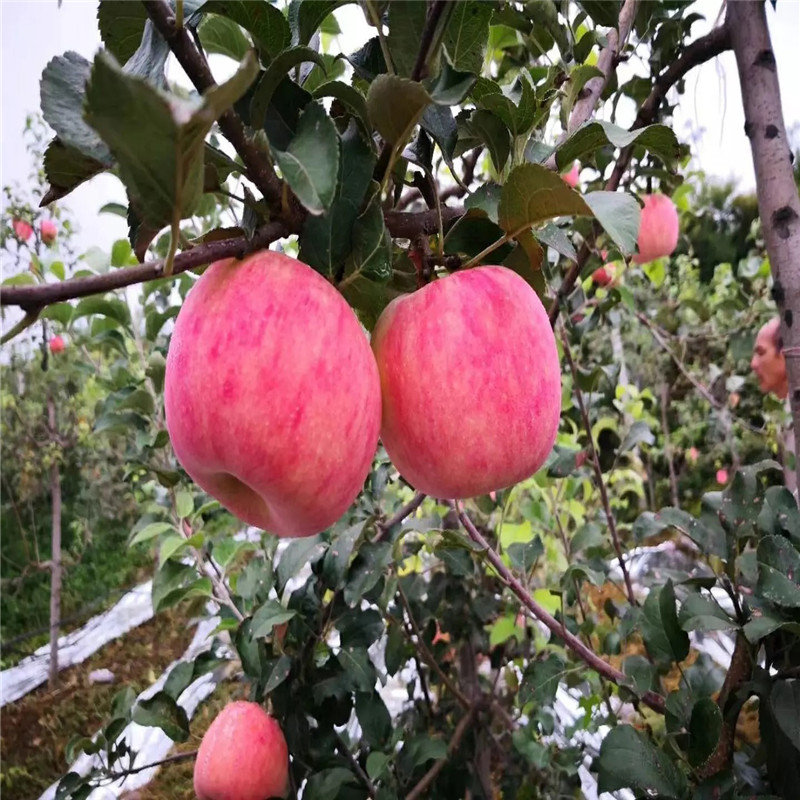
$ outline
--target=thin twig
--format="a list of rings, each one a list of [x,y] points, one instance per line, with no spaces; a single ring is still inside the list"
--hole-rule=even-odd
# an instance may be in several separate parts
[[[577,368],[573,358],[566,333],[562,327],[561,336],[565,357],[569,365],[573,379],[573,386],[580,413],[589,442],[590,452],[597,482],[612,541],[624,580],[628,599],[632,606],[636,606],[637,602],[628,570],[626,566],[613,513],[611,508],[607,490],[603,476],[598,453],[595,445],[591,422],[578,381]]]
[[[186,28],[177,26],[175,17],[168,3],[163,0],[142,0],[145,8],[154,25],[169,44],[171,50],[198,91],[203,92],[217,85],[207,61],[197,48]],[[267,157],[246,135],[243,123],[236,113],[229,109],[220,116],[218,122],[223,135],[229,140],[247,168],[248,175],[272,207],[281,208],[282,186]]]
[[[448,745],[447,752],[447,757],[441,759],[434,764],[417,784],[406,796],[406,800],[416,800],[424,796],[446,764],[448,758],[454,754],[460,745],[461,741],[469,728],[477,712],[477,706],[472,706],[465,716],[460,720]]]
[[[629,680],[625,675],[599,656],[576,636],[569,631],[540,605],[535,600],[503,562],[499,555],[490,545],[461,507],[455,501],[446,501],[448,505],[456,511],[463,526],[472,540],[481,547],[500,578],[519,599],[527,609],[555,635],[562,639],[567,647],[571,650],[585,663],[599,674],[617,685],[628,685]],[[641,698],[646,705],[661,714],[665,713],[665,702],[663,697],[652,691],[646,691]]]
[[[126,770],[109,774],[102,777],[115,780],[153,768],[172,763],[176,763],[195,759],[199,751],[193,751],[175,754],[166,757],[162,760]]]
[[[43,307],[53,303],[101,293],[164,277],[165,259],[158,259],[135,266],[86,277],[73,278],[55,283],[0,288],[0,305],[16,305],[27,311]],[[251,252],[264,248],[274,241],[288,234],[286,227],[283,222],[269,222],[260,228],[250,241],[244,236],[207,243],[177,255],[174,260],[172,277],[189,270],[224,258],[241,257]]]
[[[375,798],[377,794],[376,789],[348,746],[340,734],[334,728],[334,733],[337,743],[337,748],[341,754],[347,758],[357,776],[367,791],[370,798]]]
[[[376,525],[379,531],[373,541],[379,541],[393,526],[402,522],[420,506],[426,497],[425,493],[417,492],[411,500],[405,504],[390,517],[384,521],[379,521]]]

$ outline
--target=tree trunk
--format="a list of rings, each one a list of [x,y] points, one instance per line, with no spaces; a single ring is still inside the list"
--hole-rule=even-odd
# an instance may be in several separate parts
[[[800,430],[800,199],[793,177],[791,149],[786,134],[782,111],[776,63],[767,26],[765,1],[729,0],[727,4],[727,21],[738,68],[745,119],[745,133],[750,141],[755,173],[760,218],[774,280],[773,294],[781,319],[781,330],[785,349],[795,441]],[[799,326],[794,328],[794,317],[797,313]]]
[[[55,458],[50,468],[50,481],[52,516],[51,539],[51,581],[50,604],[50,646],[49,685],[51,689],[56,685],[58,673],[58,644],[60,620],[60,610],[62,571],[61,556],[61,510],[62,500],[61,493],[60,470],[58,460]],[[56,407],[52,396],[48,396],[47,404],[49,428],[52,442],[56,440],[57,434]]]

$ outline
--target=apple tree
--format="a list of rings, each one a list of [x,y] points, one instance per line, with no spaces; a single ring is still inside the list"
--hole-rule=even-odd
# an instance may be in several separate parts
[[[70,51],[51,60],[42,75],[42,113],[56,134],[44,152],[45,206],[101,172],[116,173],[127,191],[128,250],[110,269],[0,289],[0,302],[21,312],[16,332],[57,308],[67,325],[89,300],[86,351],[104,354],[95,436],[125,435],[128,474],[144,488],[130,544],[158,552],[152,595],[156,610],[200,600],[220,619],[208,653],[171,671],[162,691],[143,701],[122,690],[105,729],[69,749],[106,752],[90,769],[65,775],[57,796],[79,798],[144,766],[121,733],[129,721],[162,727],[177,743],[193,736],[179,697],[193,680],[233,657],[254,701],[278,721],[289,749],[288,794],[306,798],[575,797],[591,772],[601,791],[684,799],[794,796],[800,773],[800,583],[800,512],[774,456],[776,437],[743,414],[758,405],[741,382],[708,387],[693,372],[741,371],[742,353],[719,343],[774,302],[780,310],[795,430],[800,422],[800,335],[792,326],[800,307],[800,211],[763,2],[732,2],[706,36],[691,37],[698,18],[689,2],[444,2],[366,0],[358,5],[371,36],[356,52],[342,51],[336,0],[292,0],[285,9],[264,0],[147,0],[141,4],[100,0],[97,19],[104,47],[91,62]],[[689,150],[669,125],[690,70],[728,50],[736,53],[757,179],[758,219],[751,205],[727,264],[716,263],[698,233]],[[298,537],[260,513],[275,481],[308,518],[330,503],[333,481],[354,468],[335,402],[368,379],[383,411],[383,435],[344,512]],[[677,457],[698,461],[702,437],[682,425],[684,412],[716,427],[720,455],[735,452],[735,462],[713,464],[721,481],[680,490]],[[290,430],[301,453],[311,438],[342,454],[330,468],[289,456],[263,487],[262,460],[247,458]],[[544,463],[529,459],[533,443],[503,423],[546,381],[556,385],[553,432],[537,399]],[[376,363],[343,359],[355,345],[326,327],[330,309],[347,305],[373,339]],[[637,545],[668,544],[680,557],[667,568],[642,568]],[[257,371],[286,389],[261,406],[251,385],[245,406],[235,400]],[[529,468],[495,485],[482,484],[498,453]],[[519,307],[542,310],[535,329],[557,366],[551,377],[546,353],[531,364],[533,310],[518,325]],[[701,645],[722,631],[731,644],[729,664],[721,668]],[[278,306],[285,324],[254,344],[259,318]],[[485,267],[498,265],[514,290],[500,302]],[[737,719],[756,707],[759,736],[737,735]],[[327,368],[309,376],[305,356],[323,341]],[[380,688],[392,682],[408,692],[391,712]],[[120,289],[138,286],[136,315],[124,315]],[[170,58],[179,65],[193,90],[165,79]],[[238,759],[227,788],[254,786]],[[696,351],[685,345],[697,329],[710,334]],[[257,752],[243,736],[237,759]],[[172,380],[189,390],[173,403]],[[202,787],[221,785],[206,767]]]

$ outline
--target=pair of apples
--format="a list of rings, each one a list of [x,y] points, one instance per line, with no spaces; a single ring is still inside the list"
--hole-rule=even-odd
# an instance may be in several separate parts
[[[312,536],[335,523],[361,492],[380,438],[397,470],[415,489],[438,498],[468,498],[505,488],[535,473],[550,453],[558,429],[561,406],[561,369],[554,335],[539,297],[519,275],[503,267],[485,266],[454,273],[389,303],[377,323],[370,343],[353,310],[335,288],[312,268],[284,254],[263,250],[240,261],[229,259],[211,264],[191,290],[177,318],[167,359],[165,390],[166,423],[177,458],[195,482],[243,521],[282,537]]]

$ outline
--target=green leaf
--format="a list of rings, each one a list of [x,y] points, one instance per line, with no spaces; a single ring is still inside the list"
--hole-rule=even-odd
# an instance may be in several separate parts
[[[175,498],[175,507],[179,518],[183,519],[191,516],[194,510],[194,498],[192,493],[186,490],[181,490],[176,493]]]
[[[158,612],[175,605],[182,600],[191,597],[198,596],[209,597],[212,593],[212,586],[209,578],[202,578],[198,579],[196,570],[193,566],[185,565],[175,561],[167,561],[154,575],[152,586],[152,596],[154,611]]]
[[[293,45],[304,45],[308,43],[327,17],[337,8],[353,0],[292,0],[289,5],[288,12],[288,19],[291,31]]]
[[[73,310],[72,306],[67,303],[56,303],[45,308],[40,315],[43,319],[50,319],[56,321],[65,326],[71,321]]]
[[[277,568],[277,572],[279,592],[283,591],[288,581],[297,574],[304,565],[315,563],[324,553],[328,546],[321,539],[319,535],[313,537],[298,539],[293,539],[282,553]]]
[[[463,102],[475,83],[476,77],[473,73],[457,71],[445,59],[440,74],[435,78],[424,82],[434,104],[444,106],[453,106]],[[452,113],[448,116],[452,119]],[[453,120],[453,129],[455,125]]]
[[[681,800],[688,789],[685,776],[665,754],[656,748],[642,735],[629,725],[620,725],[611,729],[602,743],[596,765],[598,772],[598,793],[609,792],[625,788],[656,793],[660,797],[665,799]]]
[[[674,528],[687,536],[699,546],[704,553],[724,558],[728,557],[728,548],[724,532],[721,528],[708,526],[681,509],[670,507],[665,507],[655,514],[651,512],[645,512],[638,517],[633,527],[633,533],[635,538],[640,541],[646,538],[656,535],[669,528]]]
[[[163,565],[173,556],[189,544],[190,541],[179,535],[168,537],[162,541],[159,550],[159,564]],[[197,534],[201,536],[202,534]]]
[[[392,277],[392,241],[385,224],[380,198],[380,194],[375,183],[376,190],[363,213],[355,220],[352,236],[353,249],[348,261],[344,281],[340,285],[340,289],[359,278],[363,278],[377,282],[386,282]]]
[[[356,783],[356,777],[350,770],[342,767],[333,767],[314,773],[308,780],[303,790],[303,800],[335,800],[343,795],[343,786]]]
[[[689,650],[689,636],[679,625],[676,610],[676,601],[672,581],[668,580],[661,588],[652,588],[642,608],[641,621],[642,635],[649,652],[654,658],[680,662],[687,657]]]
[[[489,24],[492,14],[492,5],[481,0],[461,0],[454,9],[445,32],[444,45],[451,62],[456,69],[480,74],[482,68],[489,34]]]
[[[509,130],[497,116],[490,111],[483,109],[479,109],[472,112],[468,118],[462,123],[465,132],[487,146],[496,172],[501,173],[509,156],[511,147]]]
[[[285,179],[300,201],[311,214],[319,215],[329,210],[333,203],[337,186],[337,178],[339,167],[339,140],[335,125],[319,103],[310,103],[300,116],[297,132],[286,151],[274,150],[275,159]]]
[[[356,692],[355,706],[356,714],[363,733],[364,738],[371,748],[382,748],[390,738],[392,730],[392,723],[390,714],[382,698],[377,692]]]
[[[86,93],[86,84],[89,79],[91,68],[91,63],[75,52],[70,51],[61,56],[56,56],[48,63],[43,72],[40,85],[42,114],[49,125],[53,128],[62,144],[75,149],[85,156],[106,166],[112,163],[111,153],[94,129],[84,120],[82,111]]]
[[[363,610],[355,609],[344,614],[338,619],[336,624],[340,634],[341,647],[348,648],[362,647],[367,648],[380,638],[384,630],[383,619],[379,612],[374,609]]]
[[[122,325],[127,327],[130,323],[130,312],[126,303],[114,297],[107,298],[99,296],[95,296],[85,298],[78,303],[73,312],[73,321],[82,317],[98,315],[106,317],[114,320]]]
[[[176,742],[182,742],[187,740],[189,736],[189,724],[186,712],[174,699],[164,691],[159,691],[153,697],[143,700],[139,700],[133,709],[132,720],[137,724],[148,727],[157,727],[163,730],[169,738]]]
[[[499,205],[502,194],[502,187],[495,183],[490,182],[481,185],[470,195],[466,198],[464,204],[466,209],[479,209],[485,212],[489,219],[494,223],[498,223],[498,213]]]
[[[705,632],[716,630],[726,630],[738,627],[736,622],[710,597],[699,594],[690,594],[681,606],[678,619],[681,626],[685,631],[699,630]]]
[[[352,124],[342,137],[341,152],[335,197],[330,211],[320,216],[308,216],[300,240],[300,259],[324,275],[330,280],[335,279],[343,269],[345,260],[353,248],[353,227],[372,178],[375,162],[374,155]]]
[[[722,731],[723,723],[722,713],[717,703],[712,698],[703,698],[693,705],[689,726],[689,737],[688,754],[690,763],[695,767],[702,766],[715,751]]]
[[[665,125],[652,125],[630,131],[606,121],[592,120],[585,123],[571,134],[556,150],[556,162],[559,170],[563,170],[575,160],[585,160],[587,156],[609,144],[617,148],[625,148],[635,143],[659,158],[668,166],[672,165],[679,156],[679,143],[673,130]]]
[[[219,16],[215,14],[206,14],[198,30],[200,41],[207,53],[226,55],[236,61],[241,61],[245,56],[251,45],[249,41],[242,31],[238,24],[224,16]]]
[[[641,211],[635,198],[628,194],[617,192],[596,191],[584,195],[584,200],[598,221],[623,254],[631,254],[634,250],[640,225]]]
[[[498,212],[498,221],[501,228],[511,235],[524,231],[534,225],[556,217],[574,215],[592,215],[592,211],[581,196],[573,190],[556,174],[543,166],[535,164],[523,164],[512,171],[503,187]]]
[[[252,636],[256,638],[264,637],[270,635],[274,627],[289,621],[297,615],[297,611],[285,608],[281,603],[273,599],[269,599],[253,614],[252,631]]]
[[[50,185],[48,191],[42,200],[42,205],[59,199],[65,196],[82,183],[107,169],[110,165],[89,157],[85,155],[75,148],[66,145],[55,137],[48,145],[44,154],[44,167],[46,178]]]
[[[550,707],[554,702],[559,682],[564,676],[566,667],[564,661],[558,656],[551,653],[545,653],[544,657],[532,662],[525,670],[519,691],[519,702],[522,707],[533,701],[542,707]]]
[[[332,97],[346,105],[355,116],[363,134],[368,142],[371,138],[371,126],[366,101],[363,95],[355,88],[341,81],[333,80],[322,84],[313,90],[312,95],[315,99],[326,97]]]
[[[291,669],[292,661],[290,657],[286,655],[282,655],[275,663],[271,670],[266,682],[263,692],[267,695],[284,682],[289,676]]]
[[[369,752],[366,762],[366,769],[368,777],[374,781],[383,775],[386,768],[393,758],[388,754],[376,751]]]
[[[131,3],[126,0],[100,0],[97,14],[98,26],[101,38],[106,48],[112,53],[119,63],[123,64],[139,49],[148,15],[144,6],[139,3]]]
[[[600,69],[595,66],[586,64],[579,64],[572,68],[569,77],[567,93],[562,105],[562,113],[565,117],[569,115],[582,90],[588,81],[595,77],[604,77],[604,73]],[[559,169],[563,168],[559,164]]]
[[[423,735],[412,738],[405,742],[401,751],[401,758],[410,765],[412,769],[416,767],[421,766],[431,760],[440,760],[447,757],[447,744],[441,739],[436,739]]]
[[[427,5],[426,0],[405,0],[399,3],[391,1],[388,5],[388,21],[389,25],[388,42],[389,49],[396,74],[404,78],[410,78],[415,63],[427,16]]]
[[[507,550],[507,554],[513,567],[527,573],[544,553],[544,546],[540,536],[536,535],[534,539],[526,543],[514,543],[509,546]]]
[[[288,22],[278,8],[266,0],[210,0],[203,5],[203,11],[221,15],[238,24],[251,34],[256,45],[261,48],[267,59],[271,61],[289,45],[291,36]]]
[[[367,543],[361,546],[357,557],[351,566],[344,592],[345,604],[352,608],[361,601],[362,597],[376,585],[382,576],[383,570],[391,560],[392,554],[392,545],[387,542]]]
[[[251,122],[254,127],[263,124],[268,109],[276,91],[292,68],[304,62],[314,62],[324,69],[324,60],[316,51],[306,47],[294,47],[282,52],[271,61],[269,67],[263,73],[254,91],[250,105]],[[295,84],[296,89],[300,88]]]
[[[148,525],[146,525],[131,539],[130,546],[132,547],[143,542],[147,542],[168,531],[178,534],[178,529],[170,522],[152,522]]]
[[[633,655],[625,658],[622,663],[622,669],[624,673],[632,682],[635,693],[640,697],[654,688],[656,673],[655,667],[643,656]]]
[[[323,575],[328,585],[334,589],[339,589],[344,581],[356,543],[360,537],[364,527],[363,523],[358,523],[348,527],[334,538],[325,555],[323,566]]]
[[[118,163],[121,177],[136,203],[137,211],[145,222],[155,226],[171,223],[178,212],[182,217],[193,214],[203,190],[204,138],[216,120],[248,87],[257,72],[257,65],[251,52],[230,80],[209,90],[202,99],[182,100],[157,90],[142,80],[125,74],[108,55],[101,52],[96,56],[86,96],[86,118],[108,144]],[[142,129],[141,119],[148,119],[148,125]]]
[[[373,124],[385,141],[393,145],[405,142],[409,139],[412,131],[431,99],[424,87],[419,83],[395,76],[386,74],[377,76],[370,86],[367,96],[367,108]]]
[[[770,706],[776,722],[798,751],[800,751],[800,680],[780,680],[773,685],[769,700]]]
[[[800,554],[788,539],[781,536],[766,536],[759,542],[757,550],[758,574],[757,592],[780,607],[796,608],[800,607]]]

